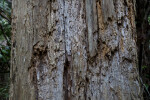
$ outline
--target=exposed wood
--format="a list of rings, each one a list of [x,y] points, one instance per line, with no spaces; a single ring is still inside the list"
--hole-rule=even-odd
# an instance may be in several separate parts
[[[12,41],[11,78],[10,100],[133,100],[141,100],[142,98],[140,94],[140,86],[138,78],[137,65],[137,51],[136,44],[135,21],[134,19],[135,15],[134,2],[130,0],[60,0],[13,0],[12,31]]]

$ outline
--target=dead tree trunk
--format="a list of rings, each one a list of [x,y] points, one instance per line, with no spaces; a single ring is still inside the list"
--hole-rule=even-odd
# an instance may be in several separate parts
[[[10,100],[141,100],[139,79],[138,81],[137,62],[136,33],[135,30],[135,15],[134,0],[13,0],[12,29],[12,36],[11,73],[11,79]]]

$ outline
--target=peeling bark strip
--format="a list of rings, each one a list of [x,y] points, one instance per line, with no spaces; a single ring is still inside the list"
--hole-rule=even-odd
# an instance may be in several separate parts
[[[13,0],[12,29],[12,42],[16,44],[12,46],[11,73],[11,79],[12,79],[10,91],[10,100],[140,100],[143,98],[140,94],[140,86],[138,78],[137,65],[137,55],[135,26],[135,22],[134,18],[135,14],[134,5],[134,0]]]
[[[98,39],[97,41],[98,37],[98,24],[97,20],[98,22],[97,15],[96,0],[86,0],[86,18],[87,22],[86,20],[88,31],[88,40],[89,44],[88,42],[89,48],[89,53],[91,57],[95,56],[97,52],[97,43]]]

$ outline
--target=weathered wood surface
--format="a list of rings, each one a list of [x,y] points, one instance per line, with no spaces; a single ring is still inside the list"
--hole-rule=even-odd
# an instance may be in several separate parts
[[[134,0],[13,0],[12,10],[13,8],[12,21],[12,44],[11,75],[11,79],[10,100],[140,100],[143,98],[140,94],[140,86],[138,78],[137,65],[137,50],[136,45],[135,20]]]

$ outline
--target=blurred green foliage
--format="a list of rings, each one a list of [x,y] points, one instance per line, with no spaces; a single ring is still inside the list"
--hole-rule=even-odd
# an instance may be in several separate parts
[[[0,100],[8,100],[9,98],[9,76],[10,62],[10,58],[11,44],[10,42],[11,38],[10,40],[11,34],[11,23],[10,25],[11,21],[11,3],[5,0],[0,0],[0,78],[3,78],[0,81]],[[8,78],[7,80],[4,78]],[[5,75],[8,74],[7,76]]]
[[[0,97],[1,99],[0,100],[5,100],[9,99],[9,84],[5,84],[4,86],[3,84],[1,88],[0,86]]]
[[[0,66],[1,66],[0,68],[3,66],[1,65],[9,67],[10,57],[10,49],[11,51],[10,44],[11,28],[10,22],[11,18],[10,19],[11,11],[11,7],[9,3],[4,0],[0,0]],[[7,17],[9,19],[4,18]],[[5,17],[3,17],[4,15]]]

